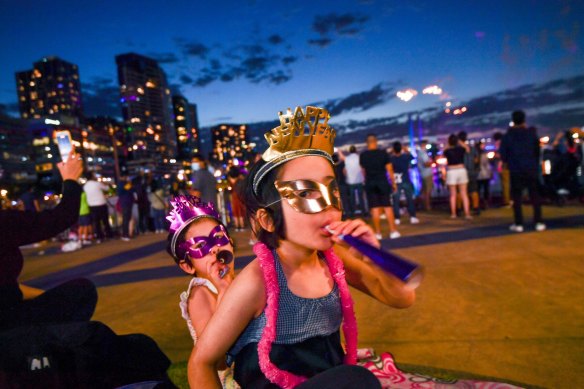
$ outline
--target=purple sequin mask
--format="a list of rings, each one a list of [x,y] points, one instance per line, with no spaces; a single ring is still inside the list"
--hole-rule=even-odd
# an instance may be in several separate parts
[[[188,253],[193,258],[201,258],[207,254],[217,243],[221,243],[226,239],[228,243],[231,241],[225,228],[222,224],[219,216],[212,203],[205,203],[195,196],[187,196],[181,195],[175,197],[170,201],[172,208],[166,218],[170,221],[169,233],[172,235],[170,247],[171,253],[177,260],[185,260]],[[199,238],[206,239],[205,249],[194,246],[191,254],[191,248],[196,242],[189,244],[185,242],[178,243],[178,238],[185,229],[192,223],[202,218],[209,218],[215,221],[219,224],[208,237],[196,237],[191,240]],[[225,238],[219,237],[218,232],[213,232],[219,227],[223,228],[220,234]],[[226,243],[219,245],[223,247]],[[199,254],[206,251],[204,255]]]
[[[231,242],[227,231],[223,225],[220,224],[212,229],[208,236],[197,236],[178,244],[178,251],[188,253],[189,256],[194,259],[200,259],[206,256],[215,247],[220,247],[225,246]]]

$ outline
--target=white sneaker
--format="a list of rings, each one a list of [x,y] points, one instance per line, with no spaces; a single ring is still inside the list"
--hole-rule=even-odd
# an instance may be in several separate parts
[[[381,240],[382,238],[382,234],[380,233],[376,233],[375,236],[377,240]]]
[[[413,224],[419,224],[420,221],[419,220],[417,217],[411,217],[410,219],[410,223]]]
[[[395,224],[398,225],[402,224],[401,223],[401,220],[396,218],[395,220]]]
[[[521,225],[512,224],[509,228],[511,231],[516,232],[523,232],[524,230],[523,226]]]
[[[536,231],[541,232],[546,230],[546,226],[545,224],[540,222],[541,223],[536,223],[535,228]]]
[[[64,252],[70,252],[78,250],[82,248],[82,244],[80,241],[76,241],[72,240],[62,245],[61,250]]]
[[[123,241],[127,241],[125,242],[130,241],[130,238],[128,237],[122,237],[121,240]]]
[[[392,239],[396,239],[400,237],[401,237],[401,235],[398,231],[394,231],[389,234],[389,238]]]

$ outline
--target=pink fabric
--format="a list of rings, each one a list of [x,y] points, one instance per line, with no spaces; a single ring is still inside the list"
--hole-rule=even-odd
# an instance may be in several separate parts
[[[263,331],[262,336],[258,344],[258,355],[260,369],[269,381],[283,388],[293,388],[306,380],[306,378],[280,369],[270,361],[269,354],[277,333],[276,329],[279,305],[279,289],[273,254],[265,244],[259,242],[254,245],[253,249],[258,258],[263,274],[266,291],[266,306],[265,310],[266,320],[266,325]],[[329,249],[325,254],[330,272],[338,287],[342,306],[343,320],[343,330],[347,344],[345,363],[350,364],[356,364],[357,348],[357,327],[353,304],[345,278],[344,266],[341,260]]]
[[[465,389],[521,389],[520,387],[506,383],[471,380],[445,379],[441,379],[416,373],[409,373],[401,371],[396,366],[392,355],[388,353],[383,353],[379,356],[371,349],[358,349],[359,360],[358,364],[370,370],[379,380],[382,388],[387,389]]]

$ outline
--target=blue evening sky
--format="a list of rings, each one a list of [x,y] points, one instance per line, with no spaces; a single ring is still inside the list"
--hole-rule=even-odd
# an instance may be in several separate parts
[[[79,66],[83,94],[94,96],[86,99],[88,113],[115,114],[119,116],[115,54],[134,52],[160,59],[174,90],[179,90],[191,101],[198,104],[201,125],[210,125],[221,121],[244,122],[275,119],[277,111],[292,106],[335,99],[370,90],[380,83],[388,95],[373,102],[357,102],[355,110],[343,116],[363,119],[396,113],[438,103],[438,97],[419,96],[407,105],[393,97],[395,88],[412,87],[419,90],[428,84],[439,84],[453,101],[474,97],[527,83],[540,82],[584,73],[582,25],[584,10],[584,1],[535,0],[449,1],[216,1],[7,1],[0,3],[0,104],[12,106],[17,102],[14,72],[31,68],[33,63],[44,56],[55,55]],[[371,97],[366,92],[361,101]]]

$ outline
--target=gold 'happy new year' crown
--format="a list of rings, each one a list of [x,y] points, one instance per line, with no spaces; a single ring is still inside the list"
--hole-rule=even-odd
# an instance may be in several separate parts
[[[332,157],[336,132],[328,123],[330,115],[326,109],[311,106],[307,106],[305,111],[300,107],[296,107],[293,113],[289,108],[286,113],[279,112],[280,125],[264,135],[269,145],[268,149],[263,153],[262,157],[267,163],[259,169],[253,181],[253,188],[256,195],[261,180],[269,171],[283,163],[302,156],[313,155],[321,156],[328,159],[332,163]]]

